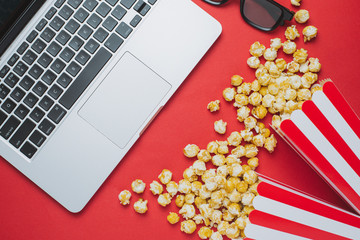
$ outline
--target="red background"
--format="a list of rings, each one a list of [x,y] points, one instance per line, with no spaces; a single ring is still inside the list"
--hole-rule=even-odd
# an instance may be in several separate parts
[[[161,207],[148,189],[149,184],[155,179],[164,167],[172,170],[176,181],[180,180],[183,170],[193,163],[182,154],[183,147],[189,143],[195,143],[204,149],[209,141],[226,139],[213,131],[213,121],[221,119],[228,122],[227,133],[244,128],[236,119],[236,112],[233,106],[223,101],[222,90],[230,85],[230,77],[235,74],[240,74],[249,82],[255,78],[254,71],[247,67],[246,61],[249,56],[249,46],[256,41],[260,41],[268,47],[270,38],[280,37],[284,40],[285,27],[280,27],[271,33],[261,32],[247,25],[242,19],[239,12],[239,0],[233,0],[221,7],[210,6],[199,0],[193,1],[217,19],[223,25],[223,33],[146,131],[114,171],[82,212],[74,214],[67,211],[4,160],[0,158],[0,188],[1,192],[0,203],[0,239],[119,239],[123,240],[138,239],[199,239],[195,234],[189,236],[180,232],[180,223],[172,226],[165,220],[169,211],[178,211],[174,203],[166,208]],[[360,52],[358,11],[360,2],[356,0],[339,1],[335,0],[304,0],[301,7],[310,11],[310,19],[308,23],[319,28],[319,35],[314,41],[304,44],[302,38],[296,41],[299,47],[307,49],[310,57],[318,57],[323,67],[319,76],[321,80],[330,76],[359,116],[360,114],[360,83],[358,78],[360,66],[358,56]],[[277,136],[278,146],[272,155],[263,150],[259,153],[260,163],[259,172],[305,191],[343,208],[350,209],[300,157]],[[130,188],[131,181],[141,177],[147,184],[147,190],[142,197],[149,200],[149,211],[144,215],[136,214],[131,205],[123,208],[116,197],[121,190]],[[206,110],[208,102],[217,99],[221,100],[221,110],[213,115]],[[289,0],[278,0],[278,2],[295,11]],[[131,204],[139,197],[133,194]],[[301,31],[303,26],[298,26]]]

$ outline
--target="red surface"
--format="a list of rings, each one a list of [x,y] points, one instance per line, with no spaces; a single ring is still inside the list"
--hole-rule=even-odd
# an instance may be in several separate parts
[[[179,180],[184,169],[193,162],[182,155],[182,148],[189,143],[195,143],[204,148],[210,140],[223,140],[226,136],[218,136],[213,129],[213,122],[221,118],[228,122],[228,133],[243,127],[236,119],[233,106],[222,101],[221,111],[211,115],[206,109],[208,102],[215,99],[222,99],[222,90],[230,85],[230,77],[234,74],[240,74],[249,82],[255,78],[254,71],[247,67],[246,61],[249,56],[249,48],[252,43],[258,40],[269,46],[269,39],[280,36],[284,41],[285,26],[270,33],[261,32],[247,25],[239,15],[239,0],[233,0],[221,8],[210,6],[199,0],[193,1],[220,21],[223,27],[223,33],[214,45],[123,160],[84,210],[78,214],[69,213],[5,161],[0,161],[1,180],[0,185],[1,192],[0,203],[0,239],[108,239],[135,240],[150,239],[162,240],[199,239],[194,235],[187,236],[180,231],[180,224],[172,226],[166,222],[167,212],[177,210],[175,205],[165,208],[160,207],[150,192],[146,191],[143,197],[149,200],[149,212],[144,215],[139,215],[134,212],[131,206],[123,207],[118,204],[117,195],[121,190],[130,188],[131,181],[140,177],[148,184],[155,179],[163,168],[172,169],[175,180]],[[331,77],[357,114],[360,115],[360,83],[358,78],[360,66],[358,55],[360,51],[358,10],[360,6],[360,2],[356,0],[337,1],[333,0],[303,0],[302,8],[309,9],[311,17],[309,23],[319,27],[319,35],[314,41],[304,44],[301,38],[297,40],[298,46],[306,48],[311,56],[319,58],[322,64],[320,79]],[[272,155],[263,150],[259,153],[260,163],[259,172],[342,207],[348,207],[317,174],[278,136],[278,147]],[[290,4],[290,0],[278,0],[284,5],[296,11]],[[139,197],[134,195],[131,204]]]

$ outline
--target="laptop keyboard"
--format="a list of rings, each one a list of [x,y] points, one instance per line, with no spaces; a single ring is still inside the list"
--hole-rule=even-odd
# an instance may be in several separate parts
[[[82,94],[106,64],[122,45],[138,25],[142,19],[151,9],[157,0],[107,0],[103,1],[93,0],[57,0],[26,38],[16,51],[8,60],[4,66],[0,66],[0,136],[6,140],[28,158],[31,159],[53,132]],[[131,12],[132,19],[126,22],[122,19]]]

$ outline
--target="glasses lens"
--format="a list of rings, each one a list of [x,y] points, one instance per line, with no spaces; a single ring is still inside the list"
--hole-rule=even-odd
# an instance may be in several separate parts
[[[282,14],[282,10],[277,6],[266,0],[245,0],[244,2],[244,6],[242,11],[246,18],[255,24],[265,28],[269,28],[273,27],[280,18]]]
[[[202,0],[210,4],[215,5],[220,5],[225,3],[229,0]]]

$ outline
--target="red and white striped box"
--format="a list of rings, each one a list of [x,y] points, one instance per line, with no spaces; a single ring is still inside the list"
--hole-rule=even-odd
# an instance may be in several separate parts
[[[312,100],[306,101],[302,106],[302,110],[295,110],[291,115],[290,119],[282,121],[278,132],[311,167],[320,174],[323,178],[356,212],[360,214],[360,120],[332,81],[326,81],[323,85],[323,91],[318,91],[313,94]]]
[[[323,240],[327,240],[360,239],[360,217],[352,213],[348,212],[324,202],[303,192],[273,181],[262,178],[257,189],[259,194],[254,198],[253,203],[255,209],[249,215],[250,224],[247,224],[245,231],[246,239],[267,240],[271,239],[282,240],[302,240],[306,239]]]

